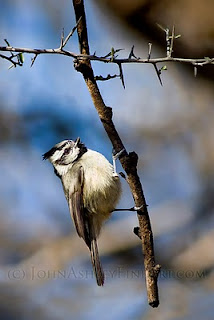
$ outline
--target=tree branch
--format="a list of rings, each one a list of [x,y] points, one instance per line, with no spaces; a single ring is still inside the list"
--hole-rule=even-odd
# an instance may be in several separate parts
[[[153,237],[146,202],[139,177],[137,171],[137,167],[138,157],[136,153],[132,152],[128,154],[116,129],[112,120],[112,109],[106,106],[101,95],[95,79],[92,67],[89,59],[83,60],[76,58],[75,65],[76,70],[82,73],[96,109],[107,134],[112,143],[115,153],[119,153],[123,148],[124,151],[119,158],[122,165],[127,175],[127,181],[130,187],[135,202],[135,206],[141,208],[138,212],[139,227],[142,239],[142,245],[144,257],[144,261],[146,282],[148,299],[149,304],[153,307],[157,307],[159,304],[157,281],[160,266],[155,264],[153,241]],[[83,0],[73,0],[73,4],[77,22],[81,16],[82,18],[78,25],[77,29],[79,40],[81,54],[85,54],[89,55],[89,48],[86,23],[85,13]]]
[[[85,54],[78,54],[71,51],[66,50],[58,48],[52,49],[35,49],[29,48],[15,47],[9,46],[11,47],[0,46],[0,51],[5,52],[9,52],[26,53],[39,55],[40,54],[59,54],[71,57],[72,58],[84,61],[86,60],[117,64],[129,63],[150,64],[160,63],[173,62],[178,62],[187,64],[191,64],[195,66],[201,66],[210,64],[214,64],[214,58],[205,57],[203,58],[191,58],[193,59],[187,58],[171,57],[149,58],[125,58],[116,58],[112,59],[105,56],[104,57],[95,55]],[[11,61],[9,57],[1,56],[3,58]]]

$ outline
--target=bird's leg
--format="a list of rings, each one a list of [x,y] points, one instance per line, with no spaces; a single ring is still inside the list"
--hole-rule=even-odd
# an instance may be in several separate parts
[[[119,157],[125,150],[124,147],[123,149],[116,154],[115,155],[115,151],[113,148],[112,152],[113,166],[113,176],[118,177],[118,175],[116,169],[116,161]],[[118,211],[138,211],[142,209],[144,205],[143,203],[140,207],[136,207],[136,206],[129,208],[117,209],[115,209],[111,212]],[[120,172],[119,174],[126,180],[126,177],[124,173]]]
[[[118,175],[116,169],[116,161],[125,150],[124,147],[122,150],[117,153],[116,154],[114,148],[112,151],[113,169],[113,176],[118,177]]]
[[[144,206],[144,204],[139,207],[137,207],[135,206],[130,208],[124,209],[115,209],[111,212],[118,211],[137,211],[141,210]]]

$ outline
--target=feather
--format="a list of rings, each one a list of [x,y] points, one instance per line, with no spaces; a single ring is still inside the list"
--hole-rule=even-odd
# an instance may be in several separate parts
[[[97,244],[96,238],[96,234],[94,226],[93,218],[89,219],[89,214],[86,208],[84,208],[83,201],[84,172],[81,166],[75,171],[75,175],[72,175],[72,181],[71,188],[69,192],[69,206],[70,212],[74,222],[78,235],[83,238],[85,242],[89,248],[91,255],[91,260],[98,285],[101,286],[104,284],[104,275],[102,267],[100,262]]]
[[[88,223],[87,211],[84,209],[83,202],[83,193],[84,175],[83,168],[81,167],[80,166],[76,172],[75,176],[72,177],[72,182],[71,187],[69,191],[69,206],[70,212],[76,228],[79,237],[83,238],[83,239],[89,248],[90,248],[91,242],[89,238]]]
[[[90,250],[91,256],[91,261],[93,266],[94,272],[96,276],[97,285],[99,286],[103,286],[104,284],[104,274],[101,263],[100,262],[98,250],[96,238],[91,241],[91,246]]]

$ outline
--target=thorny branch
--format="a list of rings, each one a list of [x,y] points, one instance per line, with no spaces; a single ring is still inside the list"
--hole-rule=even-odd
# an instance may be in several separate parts
[[[155,264],[153,240],[152,230],[148,213],[147,206],[142,187],[137,171],[138,155],[134,152],[127,152],[119,135],[114,125],[112,118],[113,117],[112,108],[106,106],[104,102],[96,82],[90,60],[86,60],[76,59],[74,65],[77,71],[81,72],[83,76],[93,101],[95,107],[106,132],[112,144],[116,154],[124,150],[119,157],[121,164],[127,175],[126,179],[130,187],[135,203],[135,205],[138,209],[137,214],[139,222],[139,235],[142,240],[142,246],[144,258],[145,273],[148,301],[152,307],[157,307],[159,303],[157,280],[160,269],[160,266]],[[90,54],[89,49],[86,21],[84,6],[83,0],[73,0],[73,4],[76,17],[76,21],[81,16],[82,18],[77,28],[80,50],[81,54]],[[123,77],[121,68],[120,70],[120,77]]]
[[[32,61],[31,65],[32,67],[38,55],[43,54],[61,54],[82,62],[87,61],[97,61],[107,63],[118,64],[120,73],[120,78],[124,88],[125,88],[124,77],[122,70],[122,64],[134,63],[145,64],[152,64],[154,67],[159,80],[162,86],[161,76],[161,70],[166,70],[166,66],[159,69],[156,65],[159,63],[178,62],[193,65],[194,69],[194,75],[197,76],[197,68],[202,66],[214,64],[214,58],[205,57],[198,59],[193,59],[173,57],[171,56],[173,51],[173,38],[170,42],[170,46],[167,50],[167,56],[160,58],[151,58],[151,50],[153,44],[149,43],[149,48],[148,57],[144,58],[136,57],[133,51],[133,46],[132,48],[128,57],[129,58],[119,58],[114,55],[108,54],[104,56],[98,56],[95,54],[92,55],[83,53],[78,54],[71,51],[65,50],[64,48],[73,33],[73,28],[64,41],[64,35],[62,32],[60,47],[53,49],[35,49],[18,47],[6,46],[0,46],[0,52],[19,53],[15,55],[14,54],[7,56],[0,54],[0,58],[6,59],[11,62],[14,67],[23,65],[24,64],[17,60],[20,54],[28,53],[29,54],[34,54],[34,57],[31,59]],[[115,77],[106,76],[106,79],[103,77],[97,80],[109,80]],[[116,49],[114,53],[119,51],[122,49]]]
[[[78,27],[82,17],[80,16],[76,24],[73,28],[69,33],[65,39],[64,36],[64,28],[62,31],[61,37],[60,44],[59,48],[53,49],[41,49],[19,48],[12,47],[6,39],[5,40],[8,46],[6,47],[0,47],[0,51],[8,51],[12,54],[9,57],[4,55],[0,54],[0,58],[6,59],[12,63],[11,67],[22,66],[24,60],[22,61],[23,57],[23,53],[32,53],[35,55],[32,59],[31,68],[39,54],[61,54],[75,59],[79,61],[98,61],[108,63],[113,63],[118,65],[119,69],[119,77],[125,90],[124,73],[123,75],[122,64],[129,63],[149,63],[153,65],[157,76],[162,86],[161,74],[163,70],[167,70],[166,65],[159,68],[157,66],[158,63],[177,62],[183,63],[192,64],[194,68],[194,76],[197,76],[198,67],[210,64],[214,64],[214,58],[205,57],[202,59],[192,59],[180,58],[172,57],[174,40],[179,38],[182,35],[175,35],[175,28],[173,25],[171,36],[169,28],[165,28],[159,24],[157,24],[160,29],[165,32],[166,46],[166,57],[158,58],[151,58],[152,48],[152,43],[148,43],[148,55],[147,59],[145,59],[138,57],[134,54],[134,44],[127,58],[118,58],[118,55],[114,55],[124,49],[117,49],[111,48],[110,52],[103,56],[97,56],[96,54],[90,55],[89,52],[82,52],[79,54],[69,51],[65,50],[64,48]],[[96,77],[96,80],[106,81],[117,77],[116,75],[112,76],[108,75],[107,77],[100,76]],[[12,52],[19,52],[16,55]]]
[[[198,66],[202,66],[210,64],[214,64],[214,58],[205,57],[203,58],[192,58],[194,59],[187,58],[171,57],[149,58],[151,57],[143,58],[129,58],[131,57],[125,58],[109,58],[105,56],[98,56],[94,54],[93,55],[81,54],[74,53],[74,52],[58,48],[52,49],[35,49],[18,47],[6,46],[0,46],[0,51],[5,52],[16,52],[20,53],[39,54],[59,54],[67,56],[76,59],[84,61],[86,60],[117,64],[129,63],[150,64],[158,63],[175,62],[190,64]]]
[[[197,68],[206,65],[210,64],[214,64],[214,58],[205,57],[202,59],[192,59],[180,58],[172,57],[174,40],[179,38],[182,35],[175,35],[175,28],[173,25],[171,36],[170,33],[170,29],[157,24],[160,29],[165,32],[166,44],[166,57],[158,58],[151,58],[152,48],[152,43],[148,43],[148,55],[147,59],[138,57],[134,53],[134,44],[127,58],[120,58],[115,54],[124,49],[117,49],[111,48],[110,52],[103,56],[97,56],[96,54],[90,55],[89,51],[83,51],[79,54],[69,51],[64,49],[69,40],[77,29],[82,18],[82,16],[80,16],[76,24],[69,33],[65,39],[64,36],[64,28],[62,31],[59,48],[53,49],[40,49],[20,48],[12,47],[6,39],[5,40],[7,47],[0,47],[0,51],[6,52],[10,51],[11,55],[7,56],[0,54],[0,58],[6,59],[12,63],[11,67],[22,66],[24,61],[23,53],[31,53],[35,55],[31,60],[31,68],[39,54],[60,54],[71,57],[77,61],[99,61],[101,62],[117,64],[119,69],[119,77],[125,90],[124,74],[123,73],[122,64],[129,63],[148,63],[153,65],[157,76],[162,86],[161,74],[163,70],[167,70],[166,65],[159,68],[157,66],[158,63],[177,62],[183,63],[192,64],[194,68],[194,76],[197,77]],[[97,80],[105,81],[118,77],[117,74],[113,76],[109,75],[105,77],[101,76],[94,77]],[[17,54],[12,53],[17,51]]]

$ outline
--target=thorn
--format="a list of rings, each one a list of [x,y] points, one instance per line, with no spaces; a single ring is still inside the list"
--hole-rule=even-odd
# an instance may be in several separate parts
[[[113,52],[116,53],[120,51],[124,50],[124,48],[120,48],[122,49],[117,49]]]
[[[109,57],[110,55],[111,57],[111,52],[108,53],[104,56],[100,57],[103,58],[104,58],[104,59]]]
[[[124,89],[125,89],[124,76],[123,75],[122,64],[120,63],[118,63],[120,74],[120,78]]]
[[[156,23],[159,28],[165,32],[166,32],[166,29],[162,26],[160,24]]]
[[[194,66],[194,77],[197,77],[197,71],[198,71],[196,66]]]
[[[130,53],[128,57],[128,59],[131,59],[133,57],[138,60],[141,59],[135,55],[134,52],[134,44],[131,49]]]
[[[148,62],[150,60],[151,56],[152,47],[152,43],[149,42],[148,45]]]
[[[157,75],[160,82],[161,86],[163,86],[162,81],[160,75],[161,71],[160,73],[160,70],[158,70],[156,63],[153,63],[153,65],[155,69]]]
[[[11,47],[9,42],[6,40],[8,39],[4,39],[4,40],[8,47]]]
[[[60,49],[64,48],[63,47],[64,41],[64,28],[62,28],[61,36],[60,45]]]
[[[29,67],[32,67],[35,62],[36,58],[37,58],[38,54],[34,54],[36,55],[32,58],[31,59],[31,66]]]
[[[16,64],[12,64],[8,69],[9,70],[13,68],[14,66],[16,69]]]
[[[134,45],[133,45],[129,54],[128,59],[131,59],[133,55]]]

